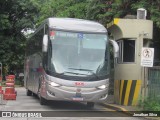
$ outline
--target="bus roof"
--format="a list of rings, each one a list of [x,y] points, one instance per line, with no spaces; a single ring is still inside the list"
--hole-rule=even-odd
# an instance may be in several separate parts
[[[63,30],[79,31],[89,32],[107,33],[105,32],[107,32],[106,28],[102,25],[100,23],[87,20],[82,19],[70,18],[49,18],[47,19],[43,22],[48,23],[49,27],[51,28]]]

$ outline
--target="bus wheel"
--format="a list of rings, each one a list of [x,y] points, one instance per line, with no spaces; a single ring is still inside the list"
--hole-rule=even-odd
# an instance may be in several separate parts
[[[46,105],[47,104],[47,100],[44,98],[40,96],[40,104],[42,105]]]
[[[34,97],[38,97],[38,95],[34,93],[33,94]]]
[[[27,89],[27,93],[26,91],[27,96],[31,96],[32,95],[32,91],[31,91]]]
[[[94,107],[94,102],[87,102],[87,107],[92,108]]]

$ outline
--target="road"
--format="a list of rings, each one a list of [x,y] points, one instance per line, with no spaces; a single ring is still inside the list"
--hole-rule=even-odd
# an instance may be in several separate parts
[[[82,103],[74,102],[54,101],[50,101],[46,104],[48,105],[40,105],[39,100],[37,97],[33,96],[26,96],[26,92],[25,88],[21,87],[17,88],[16,87],[17,95],[17,99],[15,100],[10,100],[1,102],[4,103],[0,105],[0,110],[4,113],[1,113],[1,115],[3,114],[3,118],[4,119],[0,118],[2,120],[11,119],[13,118],[4,118],[4,117],[7,113],[5,112],[8,112],[14,117],[18,120],[38,120],[42,117],[41,119],[45,119],[49,120],[54,118],[51,117],[53,117],[58,120],[61,119],[65,120],[68,119],[73,119],[75,118],[79,120],[83,119],[84,120],[88,120],[95,119],[102,120],[113,119],[118,120],[122,118],[124,120],[129,120],[131,117],[128,115],[124,113],[116,111],[112,109],[107,108],[101,104],[95,104],[95,106],[93,109],[87,108],[86,104]],[[133,118],[138,120],[141,119],[145,119],[143,118]],[[20,117],[24,117],[23,119]],[[29,118],[27,117],[30,116]]]

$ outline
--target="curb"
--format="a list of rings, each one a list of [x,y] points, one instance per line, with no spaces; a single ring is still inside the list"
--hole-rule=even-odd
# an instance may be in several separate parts
[[[102,103],[101,104],[101,105],[111,109],[113,109],[117,111],[128,112],[128,110],[126,110],[126,109],[112,104]]]
[[[130,112],[126,109],[122,107],[116,105],[104,103],[101,103],[101,105],[107,108],[109,108],[119,112],[123,112],[125,114],[129,117],[132,117],[133,115],[134,114]]]
[[[133,113],[132,113],[126,109],[122,107],[111,104],[103,103],[101,103],[102,106],[115,110],[121,112],[123,112],[128,115],[133,116]],[[157,117],[143,117],[149,120],[159,120],[160,117],[156,118]]]

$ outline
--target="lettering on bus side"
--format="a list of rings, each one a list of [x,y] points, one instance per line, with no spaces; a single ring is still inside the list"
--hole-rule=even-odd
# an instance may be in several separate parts
[[[84,86],[84,82],[75,82],[75,86]]]

